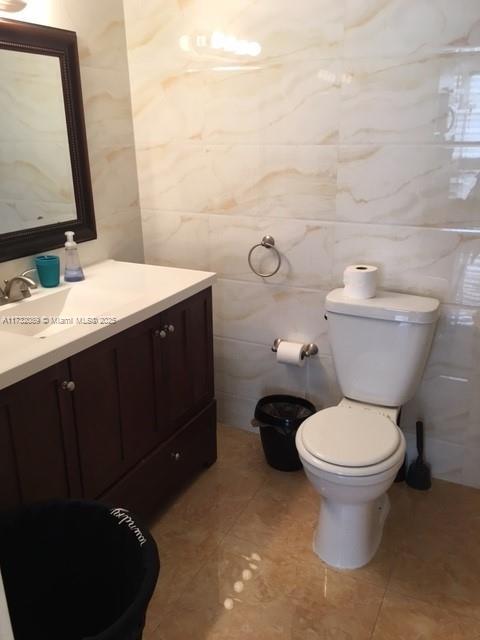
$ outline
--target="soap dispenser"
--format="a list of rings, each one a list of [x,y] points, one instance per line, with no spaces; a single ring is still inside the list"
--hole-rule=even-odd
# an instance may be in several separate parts
[[[75,282],[84,280],[85,278],[80,262],[77,244],[74,240],[74,231],[66,231],[65,235],[67,239],[65,243],[65,269],[64,280],[67,282]]]

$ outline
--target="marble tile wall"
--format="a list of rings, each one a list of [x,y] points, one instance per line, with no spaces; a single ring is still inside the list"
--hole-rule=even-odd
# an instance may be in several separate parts
[[[133,130],[124,16],[122,0],[31,0],[24,10],[15,13],[0,11],[2,17],[72,30],[77,32],[87,137],[98,235],[98,240],[79,244],[81,260],[86,264],[109,258],[142,262],[144,257]],[[0,274],[4,279],[31,267],[32,257],[0,263]],[[21,213],[26,218],[31,212],[31,207],[24,206]],[[57,253],[63,258],[63,249],[51,253]],[[13,181],[8,180],[11,189],[16,185]]]
[[[216,384],[221,420],[245,428],[249,424],[257,397],[273,391],[287,391],[311,398],[321,407],[337,402],[339,395],[323,317],[325,292],[341,283],[344,266],[364,260],[380,267],[382,285],[397,290],[437,296],[442,300],[442,316],[423,382],[414,400],[405,408],[403,423],[412,449],[415,420],[423,416],[427,429],[427,450],[435,475],[480,487],[479,329],[480,325],[480,5],[478,0],[291,0],[124,0],[140,195],[146,259],[150,262],[216,270],[220,277],[215,289]],[[274,278],[262,281],[247,269],[247,251],[267,233],[273,234],[283,255],[283,267]],[[276,337],[318,342],[321,354],[304,369],[291,369],[276,364],[269,346]]]

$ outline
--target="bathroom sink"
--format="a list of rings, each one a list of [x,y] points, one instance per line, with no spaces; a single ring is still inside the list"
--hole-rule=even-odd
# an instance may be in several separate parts
[[[54,292],[43,292],[20,302],[8,304],[0,308],[0,332],[44,339],[75,326],[84,325],[103,325],[115,322],[115,317],[108,317],[108,311],[122,304],[124,298],[123,293],[91,286],[87,288],[82,283],[71,286],[66,286]]]
[[[61,283],[58,287],[50,289],[40,288],[32,290],[31,297],[0,306],[0,389],[5,388],[38,372],[67,359],[73,355],[159,314],[210,286],[215,281],[215,273],[107,260],[84,268],[85,281],[73,283]]]

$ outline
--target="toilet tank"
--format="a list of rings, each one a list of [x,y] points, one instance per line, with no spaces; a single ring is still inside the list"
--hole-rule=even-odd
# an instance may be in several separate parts
[[[337,289],[327,294],[326,301],[329,339],[339,384],[345,397],[375,405],[399,407],[412,397],[418,387],[429,354],[439,310],[439,301],[433,298],[383,291],[379,291],[374,298],[363,300],[353,299],[345,296],[344,289]]]

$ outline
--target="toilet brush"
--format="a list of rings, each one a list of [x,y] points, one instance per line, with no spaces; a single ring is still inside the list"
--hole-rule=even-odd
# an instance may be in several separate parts
[[[430,467],[424,460],[423,454],[424,450],[424,430],[422,421],[416,421],[416,440],[418,456],[410,465],[407,472],[406,481],[410,487],[420,490],[428,490],[431,486],[431,474]]]

